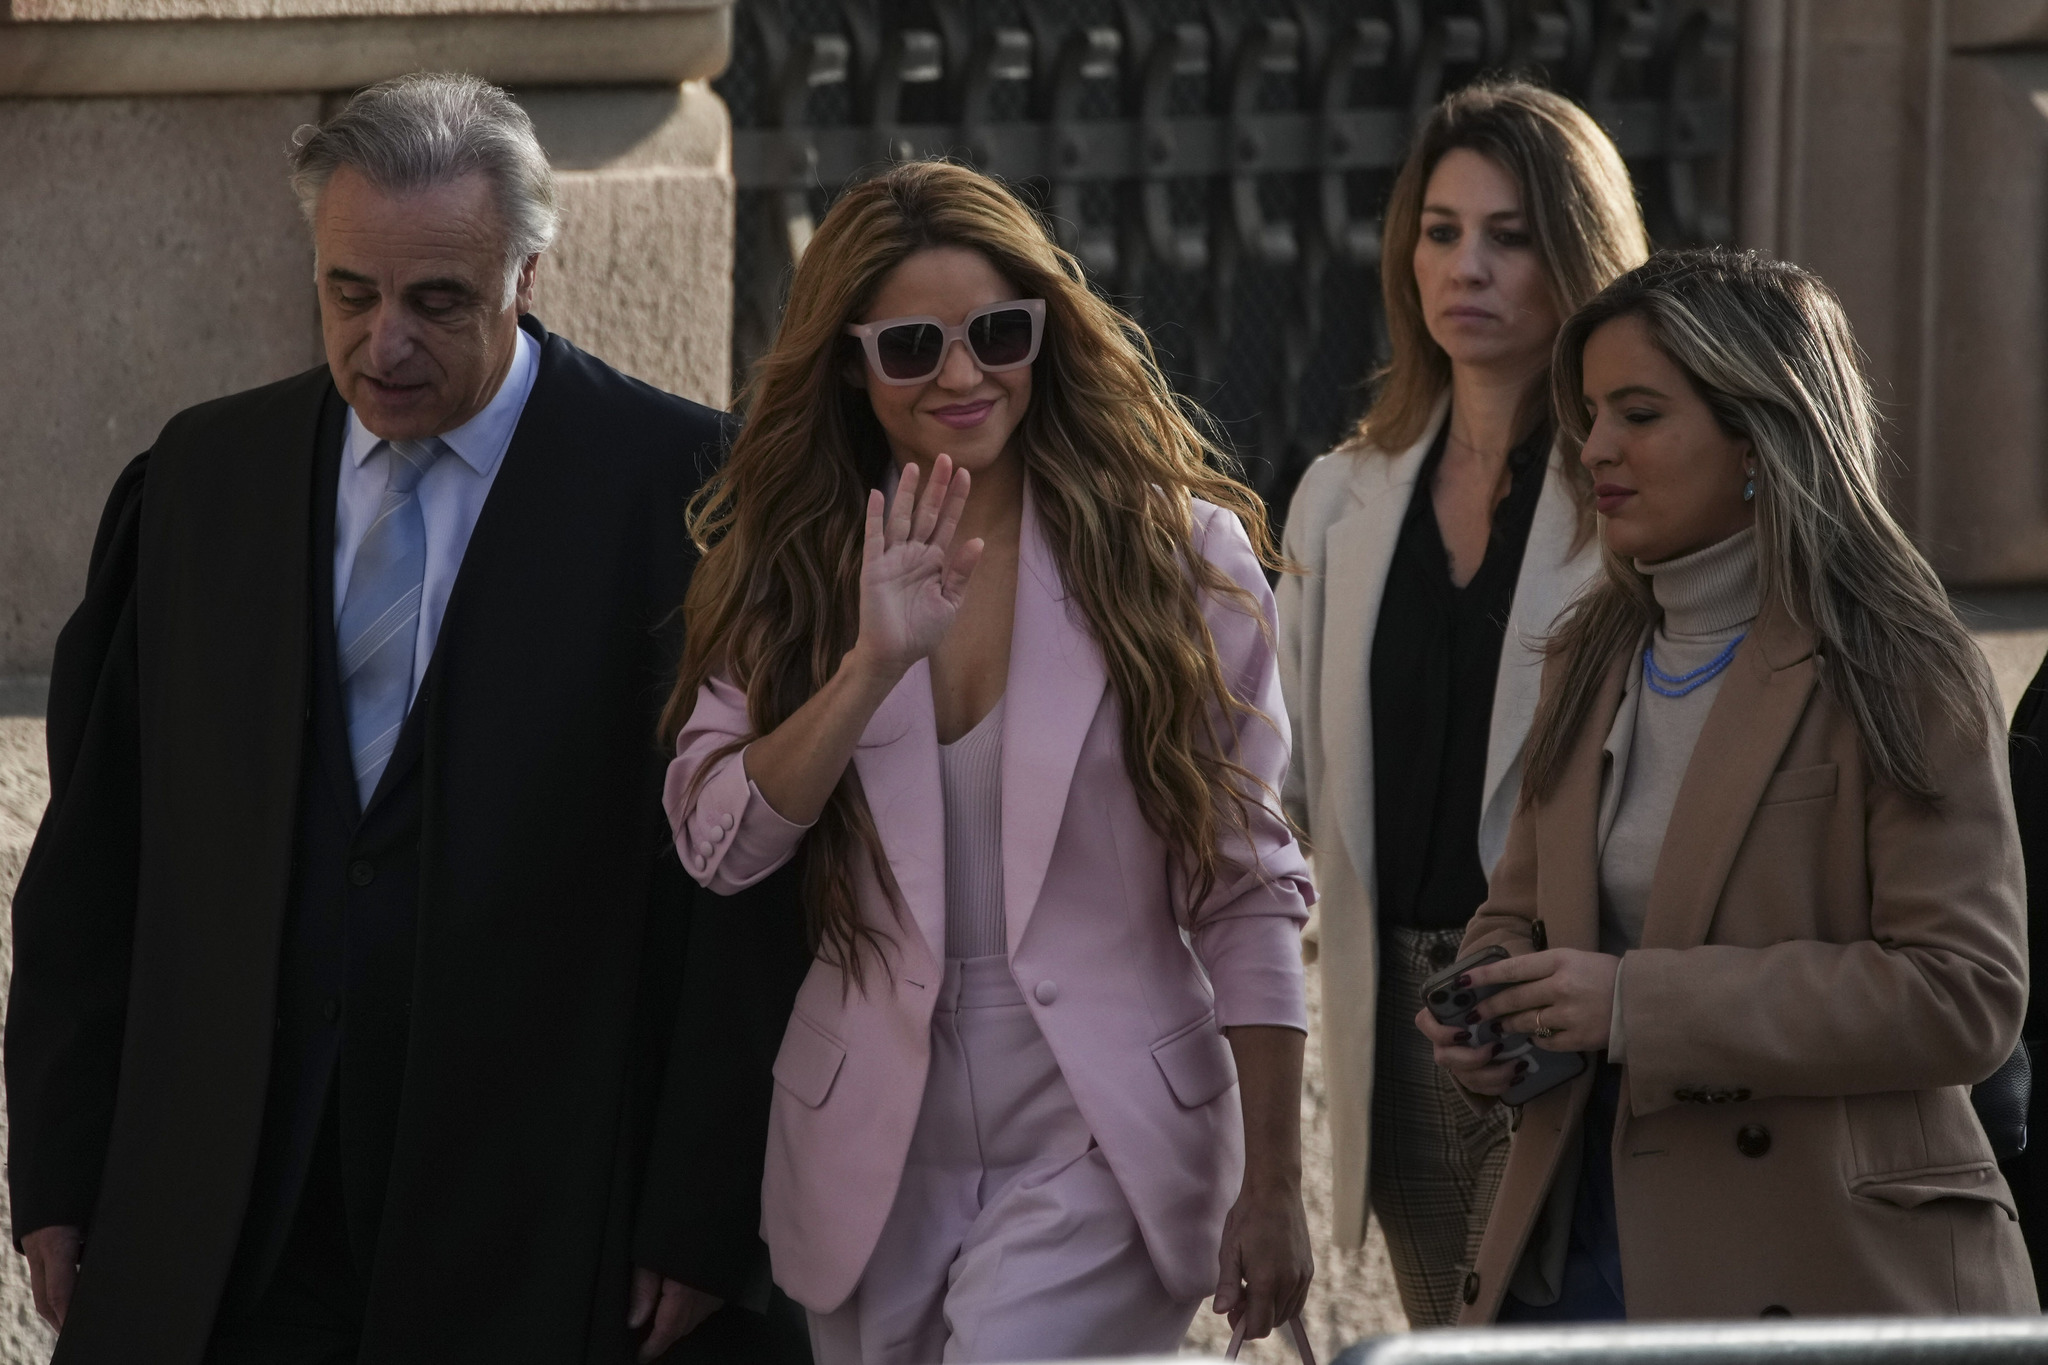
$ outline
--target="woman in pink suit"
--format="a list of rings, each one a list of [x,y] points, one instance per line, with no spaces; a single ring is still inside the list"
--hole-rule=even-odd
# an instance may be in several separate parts
[[[707,888],[731,893],[802,857],[816,954],[778,1058],[762,1215],[777,1282],[807,1308],[820,1364],[1012,1360],[1173,1351],[1205,1294],[1256,1337],[1300,1310],[1312,1269],[1299,1191],[1299,1089],[1305,1014],[1298,936],[1313,890],[1276,798],[1287,760],[1262,509],[1173,397],[1137,328],[1087,289],[1078,265],[1000,184],[955,165],[905,164],[843,195],[806,247],[776,342],[757,368],[744,434],[691,511],[704,556],[685,604],[688,646],[669,716],[678,738],[667,803],[685,866]]]

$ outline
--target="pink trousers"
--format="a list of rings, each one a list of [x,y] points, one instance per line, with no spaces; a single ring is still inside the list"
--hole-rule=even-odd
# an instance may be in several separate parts
[[[1006,1362],[1176,1352],[1200,1302],[1171,1298],[1158,1278],[1127,1200],[1099,1151],[1002,955],[949,961],[932,1025],[932,1053],[926,1089],[902,1181],[875,1251],[851,1299],[832,1313],[809,1315],[816,1365],[938,1365],[942,1362]]]

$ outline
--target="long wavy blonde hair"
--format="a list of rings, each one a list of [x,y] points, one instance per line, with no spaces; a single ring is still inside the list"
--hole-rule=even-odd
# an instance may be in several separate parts
[[[887,276],[916,251],[958,246],[981,252],[1021,296],[1045,299],[1046,323],[1029,405],[1013,438],[1062,581],[1100,648],[1120,707],[1125,767],[1147,819],[1176,855],[1197,900],[1224,874],[1226,833],[1246,831],[1260,782],[1234,759],[1234,724],[1254,710],[1229,689],[1202,608],[1207,593],[1255,610],[1248,594],[1203,558],[1193,541],[1194,497],[1235,513],[1263,562],[1278,567],[1260,499],[1233,472],[1235,464],[1166,382],[1142,330],[1089,290],[1077,259],[1059,248],[1034,214],[997,181],[949,162],[905,163],[844,193],[827,214],[798,264],[776,339],[758,363],[743,399],[748,419],[725,464],[702,488],[690,508],[691,531],[703,553],[683,605],[688,642],[662,727],[672,743],[706,681],[721,670],[747,695],[751,735],[724,748],[711,762],[777,727],[831,677],[856,640],[865,497],[883,481],[890,450],[859,377],[860,349],[843,329],[861,318]],[[882,933],[863,922],[856,896],[856,858],[866,857],[884,888],[895,885],[851,764],[804,844],[808,915],[813,948],[859,983],[865,948],[879,948]]]
[[[1854,721],[1873,772],[1896,789],[1930,805],[1940,798],[1925,736],[1930,715],[1979,740],[1996,705],[1980,653],[1953,611],[1943,586],[1884,504],[1878,419],[1848,321],[1837,299],[1819,279],[1798,267],[1748,252],[1710,249],[1663,253],[1618,279],[1563,324],[1552,367],[1560,445],[1574,461],[1590,429],[1582,387],[1584,348],[1595,330],[1619,317],[1639,317],[1662,352],[1683,370],[1725,431],[1748,440],[1754,456],[1761,601],[1784,609],[1814,636],[1825,688]],[[1524,793],[1539,800],[1554,790],[1608,671],[1660,616],[1647,576],[1603,545],[1604,577],[1582,597],[1547,645],[1561,666],[1533,721]]]
[[[1375,399],[1359,425],[1358,435],[1388,454],[1397,454],[1419,439],[1450,379],[1450,359],[1429,333],[1413,265],[1427,183],[1445,155],[1460,148],[1479,152],[1504,170],[1518,187],[1525,219],[1560,318],[1569,315],[1622,272],[1642,263],[1649,254],[1648,237],[1626,166],[1616,146],[1595,121],[1569,99],[1522,80],[1478,82],[1443,98],[1418,130],[1388,198],[1380,277],[1392,357],[1379,376]],[[1547,377],[1538,375],[1529,389],[1527,414],[1532,420],[1546,399]],[[1590,518],[1590,483],[1574,476],[1581,502]]]

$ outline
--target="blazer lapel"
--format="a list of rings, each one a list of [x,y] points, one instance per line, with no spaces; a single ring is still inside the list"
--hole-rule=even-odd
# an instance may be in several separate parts
[[[473,595],[490,592],[498,554],[505,549],[498,527],[516,517],[501,510],[507,505],[531,504],[546,496],[545,482],[555,472],[548,467],[561,457],[546,422],[528,420],[552,406],[559,382],[560,351],[536,318],[529,314],[520,317],[519,325],[536,344],[536,376],[499,467],[498,476],[478,513],[465,554],[456,569],[436,643],[389,760],[366,805],[373,806],[426,757],[435,708],[431,705],[447,669],[442,642],[451,638],[450,623],[462,623],[470,613],[463,606]]]
[[[1551,946],[1595,950],[1599,941],[1598,863],[1595,831],[1602,790],[1607,738],[1623,695],[1628,659],[1612,665],[1575,740],[1572,755],[1555,791],[1536,811],[1540,856],[1537,903]]]
[[[855,767],[900,896],[934,963],[945,955],[945,876],[944,815],[935,713],[928,660],[921,660],[908,671],[871,718],[855,751]]]
[[[1043,531],[1027,481],[1019,550],[1019,567],[1004,721],[1001,794],[1005,910],[1009,948],[1014,957],[1037,902],[1063,819],[1071,780],[1109,679],[1100,650],[1069,600]]]
[[[1420,438],[1401,454],[1392,457],[1368,451],[1353,456],[1352,509],[1330,527],[1326,544],[1321,702],[1323,731],[1337,741],[1326,746],[1342,835],[1362,884],[1376,896],[1375,817],[1370,681],[1372,640],[1396,542],[1420,469],[1449,409],[1446,395]]]
[[[1521,761],[1540,695],[1544,644],[1558,619],[1601,568],[1596,535],[1574,549],[1579,527],[1578,510],[1560,452],[1553,446],[1548,472],[1535,510],[1499,659],[1490,726],[1481,808],[1480,841],[1482,863],[1489,874],[1499,858],[1518,796]]]
[[[1624,784],[1620,779],[1628,770],[1640,708],[1641,672],[1632,661],[1640,656],[1651,632],[1646,630],[1639,638],[1624,674],[1624,684],[1619,703],[1603,745],[1603,774],[1596,829],[1596,857],[1604,855],[1605,845],[1618,815]]]
[[[1643,929],[1643,948],[1690,948],[1704,943],[1726,879],[1765,788],[1804,713],[1816,679],[1811,637],[1781,607],[1767,606],[1729,666],[1693,752],[1709,760],[1690,763],[1676,799],[1653,878]]]

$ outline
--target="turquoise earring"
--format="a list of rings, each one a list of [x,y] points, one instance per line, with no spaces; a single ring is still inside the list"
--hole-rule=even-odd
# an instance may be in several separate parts
[[[1744,503],[1754,501],[1756,491],[1754,475],[1752,470],[1748,473],[1742,496]]]

